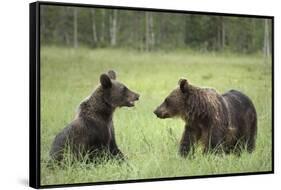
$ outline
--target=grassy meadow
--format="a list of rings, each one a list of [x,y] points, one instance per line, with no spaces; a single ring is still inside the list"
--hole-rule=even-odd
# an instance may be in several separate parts
[[[129,50],[107,49],[94,49],[81,48],[77,49],[53,47],[41,47],[41,185],[94,182],[168,177],[236,173],[263,171],[268,171],[272,169],[271,160],[272,119],[271,86],[271,64],[265,64],[262,55],[246,55],[203,53],[181,50],[177,50],[170,52],[156,52],[148,53]],[[184,159],[178,155],[179,142],[184,128],[184,122],[179,119],[170,119],[162,120],[157,118],[152,112],[176,86],[180,77],[188,78],[189,82],[198,86],[215,88],[222,93],[231,89],[236,89],[245,93],[253,100],[258,116],[258,130],[256,150],[251,154],[244,151],[240,157],[233,155],[216,155],[212,154],[202,155],[200,146],[196,149],[195,156]],[[65,164],[65,167],[48,167],[49,151],[55,135],[63,129],[74,117],[76,109],[81,101],[92,92],[99,83],[100,74],[113,68],[117,73],[117,79],[141,95],[139,100],[134,108],[122,108],[115,110],[114,121],[117,143],[122,152],[128,157],[127,164],[119,164],[115,161],[110,161],[96,166],[82,162],[77,162],[73,164]]]

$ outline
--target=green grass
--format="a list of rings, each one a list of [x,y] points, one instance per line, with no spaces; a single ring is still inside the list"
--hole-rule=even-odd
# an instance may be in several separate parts
[[[271,159],[272,120],[271,87],[271,64],[265,65],[261,56],[257,55],[248,56],[244,55],[203,54],[186,51],[143,53],[134,51],[103,49],[94,50],[90,49],[72,49],[52,47],[42,47],[41,52],[41,185],[123,180],[185,176],[266,171],[272,170]],[[199,86],[206,86],[215,88],[222,93],[231,89],[241,90],[251,98],[256,106],[258,117],[258,130],[256,150],[251,155],[244,151],[240,157],[233,155],[203,155],[199,146],[193,158],[182,159],[178,154],[179,141],[183,130],[184,123],[179,119],[172,119],[160,120],[154,116],[153,111],[176,85],[180,77],[188,78],[189,82]],[[48,153],[55,135],[63,129],[74,117],[76,108],[82,100],[92,92],[99,82],[99,74],[113,68],[117,73],[117,79],[142,96],[134,108],[122,108],[115,111],[114,120],[117,142],[118,146],[128,158],[128,164],[119,164],[112,161],[96,166],[79,162],[59,168],[54,166],[53,170],[46,166],[49,159]]]

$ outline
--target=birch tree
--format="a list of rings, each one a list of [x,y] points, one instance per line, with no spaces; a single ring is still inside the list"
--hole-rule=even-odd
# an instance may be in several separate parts
[[[221,49],[224,49],[225,47],[225,22],[224,17],[221,17]]]
[[[263,48],[265,61],[265,63],[270,55],[270,42],[269,27],[269,19],[265,19],[264,22],[264,41]]]
[[[115,46],[116,45],[117,31],[117,10],[112,10],[110,17],[110,29],[109,27],[110,31],[110,44],[111,46]]]
[[[152,49],[155,43],[154,31],[153,26],[153,18],[152,13],[148,12],[145,12],[146,26],[146,34],[145,36],[146,50],[149,51]]]
[[[73,7],[73,38],[74,48],[77,48],[78,46],[78,32],[77,17],[77,13],[78,15],[77,11],[78,12],[76,7]]]
[[[104,44],[105,38],[105,24],[106,16],[105,11],[103,8],[101,11],[102,20],[101,23],[101,29],[100,40],[102,44]]]
[[[92,33],[93,45],[94,47],[97,46],[98,39],[97,38],[96,23],[95,9],[91,9],[92,23]]]

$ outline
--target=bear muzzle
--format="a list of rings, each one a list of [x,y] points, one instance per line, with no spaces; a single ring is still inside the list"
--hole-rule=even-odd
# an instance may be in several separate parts
[[[159,118],[162,119],[169,118],[169,114],[165,112],[163,112],[159,109],[157,107],[156,111],[155,109],[153,113]]]
[[[135,106],[135,101],[138,101],[139,100],[139,96],[141,95],[138,94],[134,94],[134,96],[128,101],[127,105],[128,107],[132,107]]]

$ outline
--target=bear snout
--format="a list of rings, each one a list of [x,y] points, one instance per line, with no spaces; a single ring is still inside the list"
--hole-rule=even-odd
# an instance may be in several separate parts
[[[162,119],[169,118],[170,116],[168,112],[163,110],[163,108],[159,108],[159,106],[156,110],[155,109],[153,113],[159,118]]]
[[[158,117],[159,113],[157,111],[157,109],[152,112]]]
[[[135,94],[135,101],[138,101],[140,96],[139,94]]]
[[[161,111],[160,113],[159,109],[156,109],[156,111],[155,109],[153,113],[159,118],[163,118],[160,116],[162,116]]]
[[[139,100],[139,96],[141,95],[134,93],[132,93],[130,97],[129,96],[127,101],[126,106],[131,107],[133,107],[135,105],[135,101],[138,101]]]

